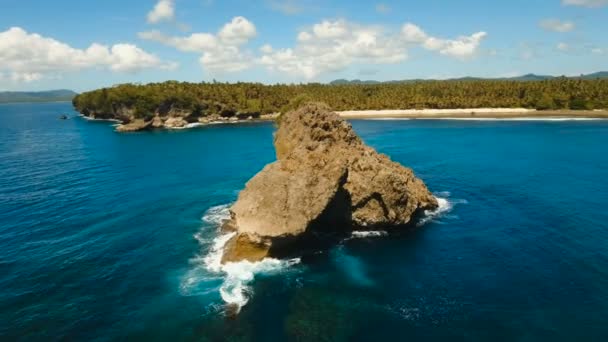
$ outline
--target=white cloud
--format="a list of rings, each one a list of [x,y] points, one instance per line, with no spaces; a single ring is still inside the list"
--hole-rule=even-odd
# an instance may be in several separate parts
[[[406,60],[408,56],[408,47],[419,46],[446,56],[465,60],[475,55],[486,33],[480,32],[467,36],[462,36],[455,39],[443,39],[430,36],[417,26],[412,24],[405,24],[401,31],[392,33],[380,26],[362,25],[341,19],[335,20],[324,20],[298,32],[295,46],[283,48],[276,48],[268,44],[260,46],[258,58],[242,47],[258,35],[255,25],[243,17],[235,17],[215,33],[194,33],[188,36],[169,36],[157,31],[139,32],[139,38],[158,42],[184,52],[192,52],[201,54],[199,61],[205,70],[214,73],[242,71],[255,65],[264,66],[269,70],[309,80],[314,79],[323,73],[339,71],[356,64],[395,64]]]
[[[110,54],[107,59],[112,62],[108,65],[112,71],[121,72],[135,72],[144,69],[157,67],[161,69],[170,70],[177,68],[177,63],[162,63],[157,56],[148,53],[134,45],[130,44],[115,44],[110,50]]]
[[[409,23],[404,25],[398,34],[393,34],[378,26],[371,26],[361,25],[340,19],[332,21],[325,20],[305,30],[299,32],[297,36],[297,43],[294,47],[268,50],[257,62],[272,71],[290,74],[308,79],[313,79],[324,73],[342,70],[353,64],[394,64],[406,60],[408,55],[407,50],[409,46],[421,46],[429,50],[436,51],[443,55],[463,59],[474,56],[486,33],[480,32],[455,39],[443,39],[430,36],[417,26]]]
[[[26,73],[28,72],[21,73],[17,72],[14,72],[10,74],[10,79],[14,82],[21,83],[23,82],[28,83],[40,80],[44,77],[41,73]]]
[[[173,47],[183,52],[193,52],[202,53],[208,50],[216,49],[219,45],[218,39],[215,35],[207,33],[194,33],[189,36],[183,37],[175,37],[167,36],[156,30],[151,31],[141,32],[137,35],[142,39],[154,41]]]
[[[571,48],[570,47],[567,43],[561,42],[556,45],[557,49],[561,51],[567,51]]]
[[[298,34],[298,38],[297,36],[298,41],[303,42],[310,41],[313,37],[310,33],[303,31]]]
[[[217,34],[207,33],[194,33],[189,36],[183,37],[175,37],[165,35],[159,31],[153,31],[141,32],[138,34],[140,38],[147,40],[155,41],[175,48],[181,51],[186,52],[200,53],[202,55],[199,61],[205,69],[211,72],[234,72],[244,70],[250,66],[254,58],[245,52],[241,51],[241,46],[248,42],[258,34],[255,25],[243,17],[235,17],[221,28]]]
[[[159,0],[156,4],[154,8],[148,13],[147,18],[148,23],[154,24],[159,23],[165,21],[173,21],[175,17],[175,11],[174,0]]]
[[[391,8],[387,5],[383,3],[379,3],[375,5],[376,12],[383,14],[387,14],[391,12]]]
[[[483,39],[487,36],[487,32],[478,32],[468,36],[461,36],[455,39],[444,39],[430,36],[419,27],[411,23],[407,23],[402,26],[401,34],[406,42],[412,44],[421,44],[425,49],[433,51],[438,51],[440,54],[461,59],[466,59],[475,55]]]
[[[599,55],[606,53],[606,50],[601,48],[592,48],[591,52],[595,54],[601,54]]]
[[[326,20],[322,22],[314,25],[312,29],[313,33],[317,38],[324,39],[328,39],[344,37],[348,32],[347,24],[344,20],[330,21]]]
[[[569,21],[562,21],[558,19],[545,19],[540,22],[539,25],[543,29],[551,31],[564,33],[565,32],[569,32],[575,29],[575,25],[573,22]]]
[[[338,71],[356,63],[381,64],[388,64],[401,62],[407,58],[407,51],[399,36],[388,34],[379,27],[359,25],[342,20],[330,21],[326,20],[312,26],[309,30],[299,32],[296,46],[292,48],[274,49],[269,53],[265,53],[257,62],[272,71],[284,73],[309,79],[313,79],[324,73]]]
[[[402,33],[406,41],[410,43],[424,43],[428,37],[426,33],[422,29],[415,25],[410,23],[405,23],[402,28]]]
[[[231,45],[240,45],[248,41],[253,38],[257,35],[257,31],[255,25],[243,17],[239,16],[232,19],[232,21],[224,25],[220,31],[218,35],[221,40],[225,43]]]
[[[260,48],[260,52],[268,54],[273,52],[273,47],[269,44],[265,44]]]
[[[575,6],[579,6],[591,8],[595,8],[604,6],[608,5],[608,0],[562,0],[562,4],[564,5]]]
[[[44,77],[49,77],[66,72],[98,67],[105,68],[117,72],[135,72],[149,68],[158,68],[169,69],[176,68],[176,64],[163,62],[157,57],[131,44],[117,44],[110,47],[96,43],[91,44],[87,49],[77,49],[59,41],[33,33],[29,33],[18,27],[14,27],[0,33],[0,71],[9,74],[11,79],[16,82],[30,82],[39,80]]]

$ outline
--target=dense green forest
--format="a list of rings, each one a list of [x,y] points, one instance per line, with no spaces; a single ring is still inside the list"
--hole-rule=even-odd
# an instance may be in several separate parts
[[[299,106],[302,102],[315,101],[325,102],[335,110],[398,109],[430,108],[435,109],[501,107],[516,107],[535,108],[540,110],[563,109],[584,110],[608,108],[608,80],[590,80],[558,78],[549,80],[527,82],[498,80],[448,81],[424,81],[411,83],[355,84],[332,85],[320,84],[266,85],[258,83],[184,83],[173,81],[143,85],[124,84],[80,94],[73,101],[75,108],[85,115],[89,112],[111,114],[122,108],[134,109],[136,117],[150,118],[157,112],[166,112],[169,107],[193,112],[200,116],[216,114],[230,116],[239,113],[256,113],[263,114],[281,112]]]

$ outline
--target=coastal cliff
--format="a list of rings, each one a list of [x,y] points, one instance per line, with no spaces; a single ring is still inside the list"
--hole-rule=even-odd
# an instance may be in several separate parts
[[[218,112],[209,113],[199,109],[184,109],[171,105],[167,107],[159,107],[151,110],[150,114],[140,115],[135,107],[121,106],[107,108],[104,110],[94,109],[86,107],[82,108],[77,108],[83,116],[90,119],[109,120],[115,120],[120,123],[116,129],[119,132],[130,132],[151,129],[178,129],[190,127],[194,125],[202,125],[220,123],[231,123],[264,119],[269,120],[275,117],[272,115],[262,115],[259,113],[242,113],[229,110],[221,110]]]
[[[258,261],[266,257],[280,257],[292,254],[297,249],[321,244],[356,230],[404,229],[410,227],[418,214],[425,210],[435,209],[438,205],[435,198],[420,179],[415,176],[412,170],[398,164],[364,144],[349,124],[329,109],[326,105],[312,103],[282,115],[274,143],[277,157],[277,161],[268,165],[247,183],[231,210],[231,219],[223,225],[223,231],[236,231],[235,235],[226,245],[222,262],[234,262],[243,260]]]

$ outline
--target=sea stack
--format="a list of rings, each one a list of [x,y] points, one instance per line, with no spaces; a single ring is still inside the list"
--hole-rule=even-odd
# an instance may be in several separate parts
[[[231,219],[223,224],[223,230],[237,232],[226,245],[222,262],[259,261],[266,257],[280,257],[298,254],[299,249],[329,241],[331,237],[342,236],[356,230],[398,230],[412,227],[416,217],[423,211],[437,208],[437,201],[421,180],[416,177],[411,169],[404,167],[366,145],[355,133],[350,124],[333,112],[325,104],[311,103],[281,116],[274,139],[277,161],[268,165],[248,182],[231,209]]]

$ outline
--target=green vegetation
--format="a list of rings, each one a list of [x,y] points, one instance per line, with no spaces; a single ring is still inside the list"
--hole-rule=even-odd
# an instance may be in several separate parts
[[[602,79],[592,80],[557,78],[552,80],[532,81],[486,80],[452,81],[425,81],[406,83],[357,84],[323,84],[265,85],[258,83],[182,83],[174,81],[144,85],[125,84],[81,94],[74,98],[73,103],[77,110],[84,114],[93,113],[104,116],[116,115],[122,109],[127,108],[135,111],[135,117],[149,119],[157,112],[163,114],[172,109],[185,110],[203,116],[216,114],[228,117],[240,114],[264,114],[280,112],[296,107],[303,102],[312,101],[325,102],[335,110],[400,109],[422,108],[441,109],[464,108],[513,108],[520,107],[544,110],[559,109],[608,109],[608,80]]]
[[[70,101],[78,94],[70,90],[51,90],[53,91],[29,92],[0,92],[0,103],[12,103],[35,102],[47,102]]]

